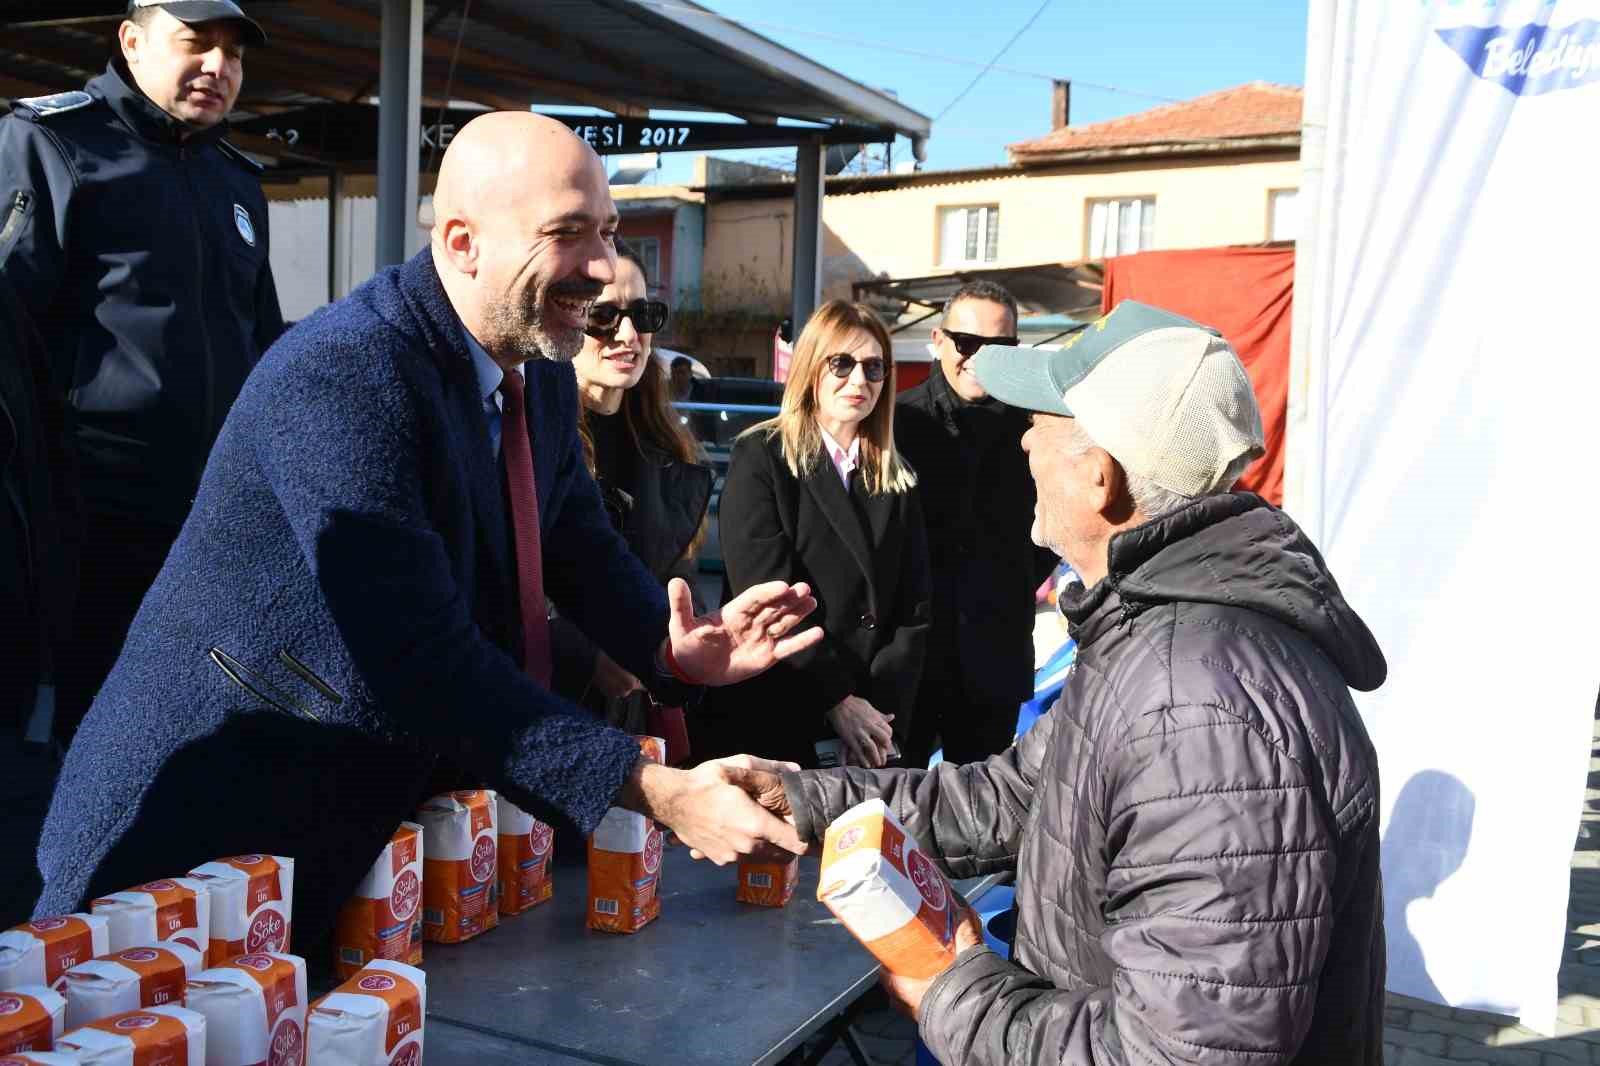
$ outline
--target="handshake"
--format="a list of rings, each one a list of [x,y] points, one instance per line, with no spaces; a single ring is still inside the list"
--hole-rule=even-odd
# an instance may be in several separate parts
[[[807,853],[809,842],[800,838],[780,773],[799,770],[797,765],[740,755],[703,763],[691,770],[676,770],[642,760],[623,790],[621,803],[670,827],[698,858],[709,858],[720,866],[751,854],[757,861],[778,862]],[[882,955],[874,944],[867,944],[882,964],[880,981],[895,1007],[919,1021],[922,1003],[931,985],[963,951],[982,944],[982,929],[976,914],[952,892],[937,869],[919,876],[939,881],[938,898],[955,912],[942,951],[943,963],[929,972],[897,972],[899,960]],[[859,937],[863,934],[845,917],[845,923]],[[908,839],[907,852],[918,850]]]
[[[689,770],[674,769],[641,758],[618,796],[617,805],[647,816],[674,832],[695,856],[723,865],[749,855],[768,862],[806,853],[810,842],[800,839],[780,776],[781,772],[799,770],[798,765],[742,755],[705,762]]]

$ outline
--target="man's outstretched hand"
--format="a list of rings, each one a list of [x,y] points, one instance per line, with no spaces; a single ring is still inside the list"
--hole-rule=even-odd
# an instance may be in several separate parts
[[[648,816],[672,830],[696,857],[706,857],[721,866],[742,856],[799,855],[807,850],[792,824],[773,814],[754,798],[774,780],[781,799],[782,785],[775,772],[794,766],[741,756],[726,760],[708,762],[686,771],[669,768],[641,759],[618,799],[620,805]]]
[[[778,661],[816,644],[824,637],[819,626],[791,636],[795,627],[817,607],[808,585],[771,582],[753,586],[721,608],[703,616],[695,616],[689,586],[680,578],[674,578],[668,585],[670,616],[665,659],[681,677],[699,684],[718,686],[732,684],[762,673]]]

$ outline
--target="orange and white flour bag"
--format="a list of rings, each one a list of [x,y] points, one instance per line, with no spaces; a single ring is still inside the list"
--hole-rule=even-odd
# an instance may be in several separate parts
[[[58,1052],[29,1051],[10,1054],[0,1054],[0,1066],[80,1066],[83,1061],[75,1054],[66,1051]]]
[[[110,924],[110,951],[115,952],[127,948],[151,945],[170,940],[185,944],[207,955],[210,941],[210,890],[207,882],[191,878],[170,878],[156,881],[91,901],[91,911],[107,918]]]
[[[61,994],[45,986],[25,986],[0,993],[0,1055],[31,1051],[49,1051],[65,1029],[66,1001]]]
[[[74,914],[33,920],[0,933],[0,991],[27,985],[43,985],[55,987],[63,974],[74,966],[110,952],[109,920],[102,916],[89,914]]]
[[[206,1017],[206,1066],[305,1066],[308,1003],[305,961],[300,957],[278,953],[248,954],[201,973],[188,984],[186,1007]]]
[[[426,996],[425,974],[419,969],[387,960],[377,960],[311,1006],[308,1023],[309,1063],[313,1066],[421,1066]]]
[[[205,969],[202,954],[185,944],[169,942],[163,945],[132,948],[79,964],[64,975],[63,988],[67,1003],[66,1022],[69,1028],[76,1028],[113,1014],[143,1008],[168,1005],[183,1006],[187,981]]]
[[[612,806],[588,841],[588,892],[587,925],[589,929],[617,933],[635,933],[660,915],[659,882],[665,834],[650,818]],[[665,743],[661,738],[638,736],[643,756],[659,764],[664,761]]]
[[[82,1066],[202,1066],[206,1061],[206,1021],[203,1016],[179,1006],[161,1006],[114,1015],[68,1032],[57,1042],[55,1051],[71,1056],[69,1060]]]
[[[335,962],[339,978],[348,978],[374,958],[410,962],[413,932],[420,934],[423,891],[424,830],[420,824],[403,821],[340,912],[335,937]]]
[[[769,907],[785,907],[792,898],[799,880],[799,857],[785,863],[760,863],[742,857],[737,864],[737,881],[736,899],[740,902]]]
[[[497,798],[492,790],[463,790],[437,796],[423,804],[417,819],[424,826],[423,931],[425,940],[442,943],[457,943],[474,937],[498,925]]]
[[[883,801],[875,799],[857,805],[836,818],[826,831],[817,898],[850,930],[891,974],[918,979],[931,977],[943,971],[956,957],[955,932],[966,906],[934,863],[892,815]]]
[[[550,827],[522,810],[502,796],[497,797],[498,843],[499,910],[502,915],[515,915],[551,898],[553,890],[550,868],[553,846],[553,831]]]
[[[206,863],[190,871],[190,876],[205,883],[211,892],[211,948],[208,954],[208,964],[215,965],[240,955],[267,952],[289,952],[290,946],[294,859],[288,857],[251,854]]]

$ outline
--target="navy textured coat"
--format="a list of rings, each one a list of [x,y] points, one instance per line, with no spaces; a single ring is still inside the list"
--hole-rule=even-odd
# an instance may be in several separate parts
[[[586,833],[598,823],[639,756],[636,742],[530,681],[508,649],[521,647],[509,522],[475,375],[457,318],[427,252],[381,273],[341,302],[312,315],[273,346],[249,377],[210,457],[192,513],[140,610],[120,658],[69,750],[40,845],[41,915],[79,910],[87,899],[235,853],[264,852],[297,858],[293,937],[304,949],[330,930],[337,911],[396,827],[421,801],[436,759],[442,756],[544,819],[563,816]],[[648,678],[669,617],[663,590],[613,532],[581,458],[576,427],[576,387],[570,364],[540,360],[526,365],[547,592],[611,656],[640,678]]]

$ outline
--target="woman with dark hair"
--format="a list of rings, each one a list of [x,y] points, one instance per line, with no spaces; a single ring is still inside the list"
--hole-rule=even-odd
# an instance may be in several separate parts
[[[625,255],[619,258],[614,279],[600,294],[590,312],[583,347],[574,360],[580,403],[578,424],[585,459],[616,529],[643,563],[663,584],[676,575],[694,583],[693,555],[700,541],[714,476],[669,405],[667,378],[654,355],[654,334],[665,326],[669,311],[666,303],[650,299],[640,264]],[[569,624],[558,620],[553,630],[557,653],[556,689],[581,700],[625,728],[644,731],[634,712],[645,691],[640,681],[610,659]]]
[[[873,768],[893,762],[908,741],[931,616],[928,550],[915,475],[896,453],[893,432],[895,379],[889,335],[872,310],[836,299],[816,310],[795,345],[779,415],[742,433],[733,449],[719,509],[727,595],[775,579],[809,582],[819,606],[812,617],[827,633],[823,642],[752,681],[708,694],[712,705],[692,722],[698,754],[711,756],[746,751],[814,767],[840,761]]]

